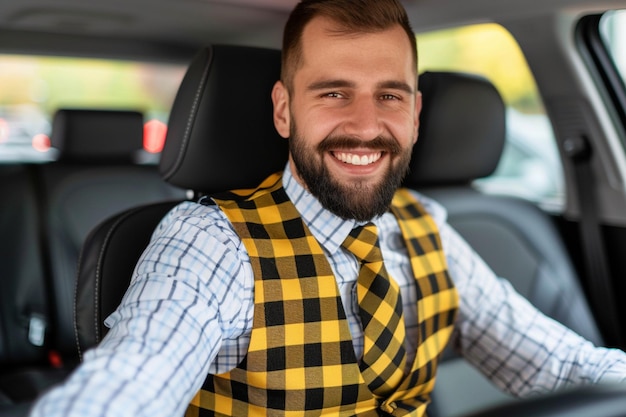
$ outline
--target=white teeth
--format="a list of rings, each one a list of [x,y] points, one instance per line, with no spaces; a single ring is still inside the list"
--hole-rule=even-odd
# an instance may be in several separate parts
[[[380,152],[367,155],[360,156],[355,154],[341,152],[339,153],[335,153],[335,156],[342,162],[354,165],[366,165],[370,164],[379,160],[381,156]]]

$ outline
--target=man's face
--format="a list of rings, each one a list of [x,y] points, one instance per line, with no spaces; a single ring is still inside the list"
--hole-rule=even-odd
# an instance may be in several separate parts
[[[409,41],[400,26],[385,31],[365,34],[333,34],[336,25],[326,18],[315,18],[305,28],[302,39],[303,61],[294,74],[291,95],[279,81],[273,91],[275,125],[281,136],[290,138],[290,158],[296,179],[321,201],[325,207],[341,217],[368,220],[386,210],[394,193],[406,171],[417,135],[421,97],[416,90],[416,71]]]

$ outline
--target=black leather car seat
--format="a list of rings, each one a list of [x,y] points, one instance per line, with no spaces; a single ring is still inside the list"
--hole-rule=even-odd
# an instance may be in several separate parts
[[[483,194],[472,186],[473,180],[490,175],[497,167],[505,141],[505,107],[499,94],[493,85],[485,79],[473,75],[441,72],[427,73],[420,75],[420,86],[423,96],[423,106],[419,138],[414,150],[410,174],[405,181],[406,186],[417,189],[441,203],[448,209],[448,221],[470,244],[500,277],[508,279],[514,287],[544,313],[561,322],[596,344],[602,344],[602,339],[564,244],[549,216],[535,205],[520,198]],[[514,400],[498,389],[461,358],[448,352],[440,366],[432,404],[428,411],[431,417],[457,416],[478,409]]]
[[[599,337],[558,234],[543,213],[520,200],[482,195],[471,188],[471,180],[492,172],[500,156],[504,139],[504,109],[500,97],[491,84],[482,79],[460,74],[434,73],[420,76],[420,85],[424,95],[424,108],[420,133],[411,164],[412,171],[405,183],[442,200],[450,211],[450,220],[494,267],[499,275],[512,277],[515,285],[541,308],[592,339]],[[286,141],[278,136],[273,127],[270,95],[271,87],[279,73],[279,52],[261,49],[215,46],[201,51],[191,64],[172,109],[168,135],[161,163],[164,179],[178,186],[195,190],[197,196],[234,188],[254,187],[270,172],[282,169],[287,157]],[[101,321],[117,306],[128,285],[135,263],[150,238],[149,233],[172,205],[166,204],[127,211],[110,219],[90,235],[83,249],[79,271],[76,305],[76,328],[80,349],[85,350],[97,344],[107,331]],[[461,406],[471,408],[472,404],[461,404],[460,389],[467,389],[468,385],[458,386],[454,383],[467,375],[470,386],[481,377],[468,368],[457,366],[461,361],[452,355],[441,365],[443,377],[436,386],[432,416],[452,415]],[[562,306],[562,291],[576,299],[567,301],[581,307],[576,318]],[[493,390],[486,398],[474,397],[473,406],[494,404]],[[135,234],[138,226],[147,233],[141,239]],[[541,228],[538,238],[528,236],[537,227]],[[519,255],[528,257],[519,264],[512,260]],[[511,211],[510,219],[507,213],[496,215],[501,208]],[[496,262],[498,256],[505,256],[508,261]],[[120,252],[133,254],[120,259]]]
[[[253,188],[268,175],[283,169],[287,159],[287,141],[280,137],[273,127],[271,92],[273,85],[280,75],[280,52],[276,50],[218,45],[200,50],[191,63],[178,91],[168,120],[168,132],[160,163],[161,175],[171,184],[194,191],[195,197],[235,188]],[[80,352],[97,344],[108,331],[102,322],[118,305],[127,288],[135,265],[157,223],[175,203],[165,202],[126,211],[109,219],[91,232],[82,249],[77,280],[75,327]]]

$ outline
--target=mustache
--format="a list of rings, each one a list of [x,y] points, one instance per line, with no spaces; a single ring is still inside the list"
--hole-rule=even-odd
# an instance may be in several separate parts
[[[363,140],[348,136],[329,136],[322,140],[317,146],[317,150],[320,152],[326,152],[337,148],[346,149],[346,150],[360,148],[376,150],[381,150],[392,155],[397,155],[401,153],[402,149],[400,145],[396,139],[392,137],[380,136],[370,140]]]

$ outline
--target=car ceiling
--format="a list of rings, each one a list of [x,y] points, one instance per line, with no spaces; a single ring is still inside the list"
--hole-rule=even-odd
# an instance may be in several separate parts
[[[0,51],[51,53],[69,52],[90,55],[128,54],[134,57],[140,55],[153,56],[187,57],[190,52],[207,43],[228,43],[278,47],[285,19],[297,0],[113,0],[99,1],[77,0],[5,0],[0,3]],[[597,9],[626,7],[626,0],[406,0],[405,3],[416,32],[457,24],[491,21],[503,22],[514,21],[534,15],[548,15],[560,11],[587,11]]]

